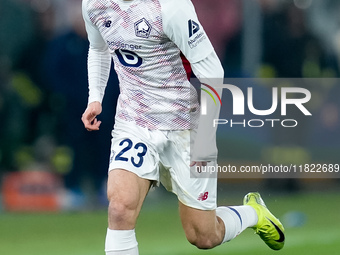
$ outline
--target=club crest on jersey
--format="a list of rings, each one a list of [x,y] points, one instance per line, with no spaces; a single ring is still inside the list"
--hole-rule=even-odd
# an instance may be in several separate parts
[[[192,20],[188,20],[189,34],[189,38],[193,36],[195,34],[200,30],[200,28],[199,24]]]
[[[150,35],[152,27],[149,23],[145,18],[143,18],[135,23],[134,22],[135,33],[137,37],[146,38],[148,38]]]

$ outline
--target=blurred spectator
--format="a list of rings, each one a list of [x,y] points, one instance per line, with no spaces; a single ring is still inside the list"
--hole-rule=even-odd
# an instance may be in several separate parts
[[[34,36],[34,29],[33,16],[28,5],[24,2],[19,0],[2,0],[0,3],[0,77],[7,76],[12,67],[16,65],[18,60],[21,56],[27,49],[27,45],[33,40]]]
[[[110,79],[103,104],[103,112],[100,117],[103,123],[99,132],[87,132],[80,121],[81,116],[87,105],[88,86],[87,75],[87,57],[89,45],[85,28],[81,14],[81,1],[68,1],[66,7],[68,19],[71,25],[69,30],[55,37],[48,45],[42,68],[45,78],[52,92],[51,105],[54,111],[57,115],[57,123],[54,134],[59,145],[65,145],[69,147],[73,153],[73,163],[70,169],[72,171],[65,173],[66,185],[70,187],[80,187],[84,182],[93,184],[97,190],[107,175],[108,162],[110,149],[110,131],[112,131],[115,108],[115,101],[118,94],[118,85],[115,76]],[[114,71],[110,73],[114,75]]]
[[[338,75],[337,64],[335,57],[334,52],[326,50],[324,42],[310,29],[307,17],[308,12],[307,9],[315,2],[311,1],[297,1],[281,2],[269,0],[262,0],[261,2],[263,9],[263,70],[267,70],[260,74],[265,77],[294,78],[314,78],[333,77]],[[312,152],[309,146],[314,139],[312,138],[313,128],[323,126],[319,123],[315,123],[311,118],[301,117],[301,112],[295,108],[290,110],[289,118],[297,119],[299,123],[298,126],[293,129],[278,127],[272,130],[272,135],[271,142],[272,146],[279,146],[284,150],[291,151],[295,148],[299,148],[304,151],[306,158],[301,158],[301,163],[310,163],[311,156]],[[299,180],[295,179],[287,179],[289,180],[271,181],[267,182],[269,188],[283,189],[289,191],[296,191],[301,188]],[[318,94],[320,96],[319,100],[327,100],[327,87],[317,86],[309,86],[307,87],[314,96]],[[313,109],[314,115],[318,109]]]
[[[203,0],[192,0],[197,12],[198,17],[211,41],[221,61],[225,68],[226,74],[229,75],[233,72],[232,70],[240,68],[240,58],[241,50],[240,45],[242,22],[242,1],[236,0],[215,0],[211,1]]]
[[[241,6],[240,1],[236,0],[216,0],[212,1],[192,0],[197,12],[197,14],[209,37],[216,51],[220,58],[224,57],[226,46],[231,38],[240,30],[241,20],[242,20],[241,13]]]
[[[306,15],[304,10],[299,8],[293,3],[289,3],[277,8],[272,2],[267,0],[262,2],[264,8],[263,23],[263,63],[272,67],[277,77],[296,77],[294,78],[310,77],[335,76],[336,66],[334,60],[334,55],[329,55],[323,49],[319,39],[308,29],[306,22]],[[333,72],[328,71],[330,66],[333,70]]]
[[[16,72],[20,69],[20,63],[26,53],[30,51],[30,46],[35,39],[36,31],[34,16],[29,5],[25,2],[17,0],[4,0],[0,2],[0,98],[0,115],[4,122],[0,129],[0,155],[1,167],[14,168],[17,166],[15,157],[23,143],[28,142],[32,129],[30,129],[31,125],[31,115],[41,102],[41,94],[35,83],[31,80],[29,71],[20,73]]]
[[[323,47],[327,53],[332,55],[337,48],[336,43],[337,34],[340,28],[340,18],[339,14],[340,8],[340,1],[336,0],[314,0],[310,6],[307,10],[307,18],[308,24],[311,30],[317,35],[321,42]]]
[[[271,4],[272,1],[262,1],[264,13],[263,52],[263,64],[269,66],[273,71],[274,76],[282,78],[320,78],[329,76],[333,77],[336,72],[336,67],[333,60],[334,56],[330,56],[324,51],[318,38],[309,31],[306,25],[306,18],[303,9],[298,8],[294,3],[287,4],[278,9],[276,5]],[[295,144],[301,146],[305,146],[308,139],[308,123],[300,121],[299,126],[293,130],[287,130],[283,128],[276,128],[273,137],[274,144]],[[299,111],[292,113],[292,117],[299,118]]]

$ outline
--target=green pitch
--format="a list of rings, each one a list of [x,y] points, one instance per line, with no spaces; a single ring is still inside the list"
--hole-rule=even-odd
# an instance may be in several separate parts
[[[269,209],[284,222],[286,213],[293,211],[299,211],[304,218],[290,219],[299,225],[305,219],[305,225],[286,227],[286,247],[281,251],[271,251],[249,228],[237,238],[229,243],[209,251],[201,251],[192,246],[186,241],[177,212],[176,200],[173,196],[158,200],[148,199],[138,222],[137,235],[141,255],[186,255],[199,254],[216,255],[223,254],[244,255],[248,254],[257,255],[269,254],[296,255],[306,254],[311,255],[329,255],[338,254],[340,249],[340,223],[339,219],[340,205],[340,194],[312,194],[289,196],[275,196],[275,200],[262,193],[263,197]],[[66,213],[56,214],[14,214],[0,213],[0,254],[17,255],[85,255],[104,254],[103,250],[106,227],[106,211],[96,212]],[[230,198],[230,204],[240,204],[243,196],[239,196]]]

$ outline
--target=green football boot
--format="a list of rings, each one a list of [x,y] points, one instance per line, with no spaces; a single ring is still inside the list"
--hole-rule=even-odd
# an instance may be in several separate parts
[[[269,211],[261,197],[259,193],[255,192],[253,193],[248,193],[244,198],[243,204],[248,205],[254,208],[258,216],[258,221],[256,225],[252,227],[255,231],[260,237],[271,249],[275,250],[279,250],[283,248],[285,240],[284,230],[283,226],[279,220]]]

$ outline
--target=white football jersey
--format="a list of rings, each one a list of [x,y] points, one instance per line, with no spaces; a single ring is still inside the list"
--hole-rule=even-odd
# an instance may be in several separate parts
[[[108,47],[114,62],[114,66],[118,76],[120,85],[120,93],[117,104],[116,118],[135,123],[139,126],[151,129],[161,129],[165,130],[188,129],[196,127],[199,115],[199,105],[195,88],[190,84],[184,64],[186,58],[191,64],[202,60],[213,52],[213,48],[204,30],[199,22],[193,6],[190,0],[134,0],[130,1],[118,0],[83,0],[83,14],[90,42],[91,47]]]

